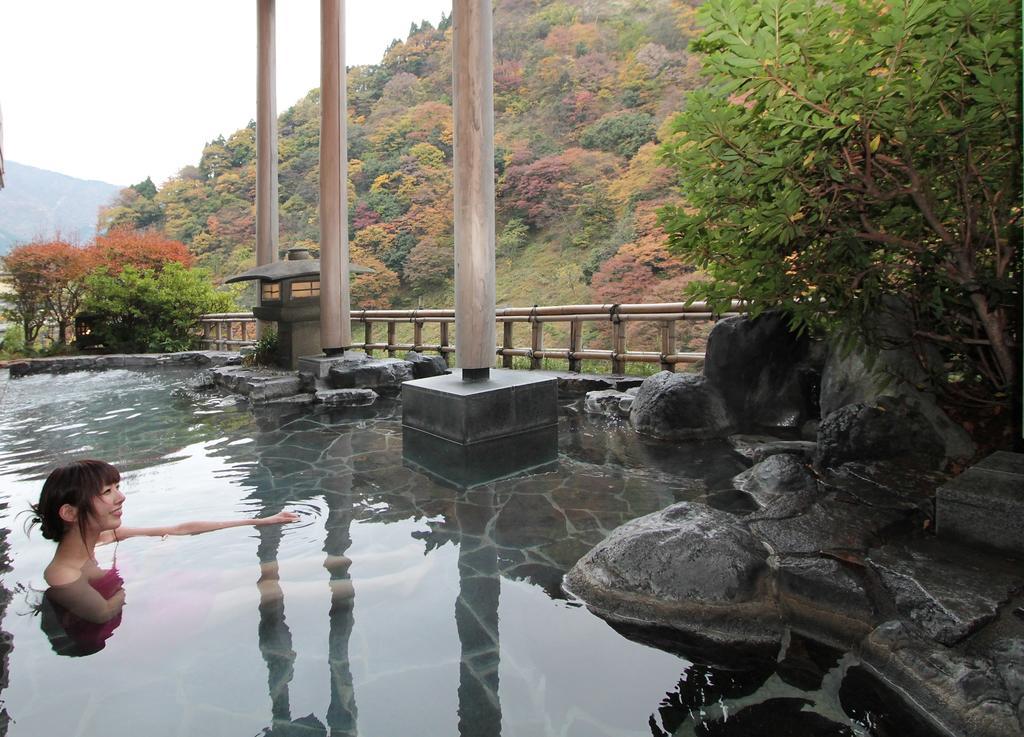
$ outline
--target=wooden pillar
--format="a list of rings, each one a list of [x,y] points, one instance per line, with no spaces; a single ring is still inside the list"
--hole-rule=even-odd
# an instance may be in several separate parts
[[[464,378],[484,375],[494,363],[495,329],[495,230],[494,203],[494,141],[492,31],[492,8],[490,0],[453,0],[453,105],[454,127],[454,196],[456,347],[456,365],[463,370]]]
[[[321,344],[326,355],[339,354],[351,346],[347,218],[347,161],[346,78],[344,46],[344,0],[321,0],[321,96],[320,175]]]
[[[275,0],[257,0],[257,64],[256,163],[256,265],[266,265],[278,259],[279,217],[278,190],[278,153],[276,107],[276,37]],[[257,322],[256,332],[258,338],[273,322]]]

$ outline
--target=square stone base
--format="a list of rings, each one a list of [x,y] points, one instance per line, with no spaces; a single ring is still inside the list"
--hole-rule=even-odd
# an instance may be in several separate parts
[[[936,531],[938,536],[957,539],[970,544],[993,548],[1024,558],[1024,454],[999,451],[989,456],[937,490],[936,497]]]
[[[557,382],[549,377],[538,377],[514,371],[492,370],[486,381],[464,382],[457,368],[452,374],[404,382],[402,386],[403,423],[403,454],[406,460],[440,478],[460,487],[470,487],[555,463],[557,459]]]

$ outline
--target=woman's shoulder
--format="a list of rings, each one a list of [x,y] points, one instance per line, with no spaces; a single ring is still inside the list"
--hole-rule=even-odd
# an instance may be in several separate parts
[[[44,579],[49,586],[63,586],[71,584],[82,578],[83,572],[81,568],[67,562],[54,559],[47,567],[44,571]]]

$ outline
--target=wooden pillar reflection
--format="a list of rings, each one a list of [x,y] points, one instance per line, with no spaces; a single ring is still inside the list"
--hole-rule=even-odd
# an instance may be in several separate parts
[[[346,78],[343,28],[345,7],[344,0],[321,0],[321,119],[320,142],[320,180],[321,344],[326,355],[339,354],[352,345],[350,321],[347,216],[347,167]]]
[[[262,265],[274,262],[278,257],[279,219],[278,188],[278,147],[276,109],[276,31],[275,0],[257,0],[257,102],[256,127],[256,264]],[[257,322],[257,337],[271,323]]]
[[[495,361],[495,255],[492,12],[490,0],[453,0],[453,27],[454,196],[456,346],[456,365],[465,370],[489,369]]]
[[[456,625],[461,647],[459,686],[458,691],[459,737],[500,737],[502,716],[499,689],[500,646],[499,641],[499,608],[500,580],[496,545],[490,537],[489,524],[496,514],[492,490],[466,492],[457,502],[455,511],[460,529],[458,566],[459,574],[459,592],[455,607]]]

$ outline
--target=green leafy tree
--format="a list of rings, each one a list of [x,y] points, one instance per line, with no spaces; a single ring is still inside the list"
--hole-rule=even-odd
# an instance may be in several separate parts
[[[690,295],[710,299],[720,310],[733,298],[748,300],[754,311],[781,305],[799,328],[822,327],[877,346],[878,311],[895,296],[908,306],[914,346],[922,356],[930,344],[942,350],[952,372],[935,378],[937,387],[949,389],[948,379],[961,378],[956,391],[987,400],[1013,388],[1019,371],[1020,225],[1020,5],[1002,0],[840,0],[824,3],[813,0],[711,0],[701,10],[706,31],[695,44],[712,79],[709,88],[688,96],[686,111],[675,117],[663,154],[678,173],[685,204],[662,212],[672,250],[707,271],[711,278],[690,288]]]
[[[605,117],[584,129],[580,136],[580,143],[584,148],[597,149],[619,154],[627,158],[633,157],[642,145],[655,139],[655,125],[653,117],[645,113],[622,113]]]
[[[205,313],[231,311],[234,302],[229,295],[215,291],[206,272],[200,269],[191,270],[176,262],[170,262],[158,271],[127,266],[116,275],[102,268],[86,277],[87,295],[82,309],[95,320],[94,333],[108,349],[120,352],[159,352],[186,350],[195,346],[200,315]]]

